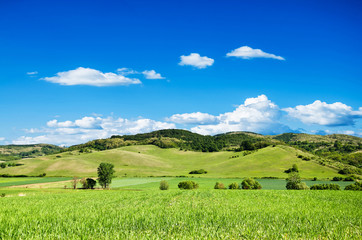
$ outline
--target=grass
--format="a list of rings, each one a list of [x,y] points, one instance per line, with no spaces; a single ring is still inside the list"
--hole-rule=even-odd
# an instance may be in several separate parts
[[[56,182],[70,180],[70,178],[64,177],[37,177],[23,177],[25,178],[19,177],[15,177],[17,178],[0,178],[0,187],[16,186],[23,185],[33,184],[46,183]]]
[[[47,176],[92,177],[96,176],[96,169],[101,162],[114,163],[117,176],[145,177],[146,176],[177,176],[182,175],[189,176],[189,171],[203,168],[209,172],[202,177],[271,177],[285,178],[287,175],[283,171],[289,168],[294,164],[298,165],[302,178],[331,178],[335,176],[340,176],[335,169],[320,165],[313,161],[304,161],[297,157],[301,152],[293,148],[286,146],[267,147],[249,155],[243,156],[243,153],[227,152],[206,153],[189,151],[185,152],[178,149],[162,149],[152,145],[135,145],[98,152],[88,153],[68,152],[36,158],[19,160],[18,163],[22,163],[25,165],[11,168],[0,169],[0,174],[19,174],[36,175],[46,172]],[[231,156],[239,156],[234,158]]]
[[[259,191],[183,190],[155,191],[128,191],[112,190],[108,191],[86,190],[59,190],[55,192],[51,190],[27,190],[18,195],[20,190],[6,190],[7,197],[0,199],[0,239],[361,239],[362,213],[362,196],[360,192],[340,191],[281,191],[273,190]]]

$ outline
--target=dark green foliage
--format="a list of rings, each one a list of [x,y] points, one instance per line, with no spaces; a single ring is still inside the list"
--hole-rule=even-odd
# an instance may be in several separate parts
[[[194,170],[189,172],[189,174],[205,174],[208,172],[203,169],[198,169],[200,170]]]
[[[114,165],[109,163],[101,163],[98,168],[97,170],[98,174],[98,181],[101,187],[104,188],[109,188],[109,186],[112,181],[113,175],[115,172],[113,168],[114,168]]]
[[[299,172],[291,172],[290,174],[289,172],[289,177],[285,180],[287,180],[286,188],[289,190],[306,190],[310,188],[303,182],[301,182],[301,179],[298,173]]]
[[[345,190],[351,190],[358,191],[362,191],[362,182],[356,182],[353,184],[347,185],[345,188]]]
[[[200,186],[198,184],[193,181],[183,181],[178,184],[178,188],[183,189],[196,189]]]
[[[1,197],[5,197],[7,195],[5,193],[1,193],[0,196]]]
[[[239,189],[239,185],[235,182],[230,184],[229,184],[228,188],[231,189],[235,190],[233,189]]]
[[[95,180],[91,178],[87,178],[86,181],[86,188],[89,189],[94,189],[94,188],[96,185],[96,180]]]
[[[162,190],[168,190],[169,189],[169,185],[167,181],[166,180],[162,180],[160,183],[159,189]]]
[[[5,163],[0,163],[0,167],[2,168],[6,168],[7,166],[7,164]]]
[[[352,176],[348,176],[344,178],[343,181],[355,181],[355,177]]]
[[[342,181],[343,179],[343,177],[341,177],[335,176],[337,177],[333,177],[332,181]]]
[[[225,187],[223,183],[216,182],[215,187],[214,185],[214,189],[225,189]]]
[[[261,189],[262,187],[259,182],[255,180],[250,178],[247,178],[243,180],[241,184],[243,190],[244,189]]]
[[[314,190],[340,190],[340,186],[337,184],[316,184],[310,187],[312,188],[309,189]]]
[[[313,181],[317,181],[317,177],[315,177],[311,180]]]
[[[298,172],[299,172],[298,166],[295,164],[293,164],[292,168],[290,168],[284,171],[285,173]]]
[[[46,173],[41,173],[43,174],[38,175],[38,177],[45,177],[46,175]]]

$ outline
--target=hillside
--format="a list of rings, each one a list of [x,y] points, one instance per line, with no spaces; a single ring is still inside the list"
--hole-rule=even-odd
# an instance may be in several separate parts
[[[101,162],[109,162],[115,164],[116,176],[188,176],[190,171],[203,168],[209,172],[203,175],[194,175],[197,177],[272,177],[284,178],[288,176],[283,171],[289,168],[295,163],[299,166],[301,176],[304,178],[331,178],[338,175],[337,170],[321,165],[314,161],[304,161],[296,156],[304,153],[288,146],[279,145],[274,147],[270,146],[244,156],[243,152],[238,153],[225,151],[219,152],[207,153],[181,150],[174,148],[164,149],[151,145],[136,145],[101,151],[94,151],[90,153],[79,153],[79,151],[64,152],[60,154],[44,156],[36,158],[19,160],[18,162],[25,165],[11,168],[0,169],[0,174],[17,174],[38,175],[44,172],[49,176],[76,176],[80,177],[87,176],[96,176],[96,169]]]
[[[54,145],[48,144],[33,144],[31,145],[0,145],[0,161],[6,161],[17,160],[22,158],[35,157],[60,152],[63,148]]]

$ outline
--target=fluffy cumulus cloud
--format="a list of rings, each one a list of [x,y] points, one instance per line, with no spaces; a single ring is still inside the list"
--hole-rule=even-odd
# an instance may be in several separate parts
[[[4,137],[0,137],[0,141],[4,141],[6,139]]]
[[[242,47],[235,49],[225,55],[228,57],[236,57],[244,59],[261,58],[270,58],[280,60],[285,60],[283,57],[268,53],[265,52],[260,49],[254,49],[248,46],[242,46]]]
[[[179,65],[183,66],[186,65],[193,66],[197,68],[202,69],[213,65],[214,61],[214,59],[206,57],[206,56],[201,57],[200,54],[196,53],[191,53],[191,54],[187,56],[183,55],[180,57],[181,61],[180,60]]]
[[[141,73],[144,74],[145,78],[148,79],[164,79],[164,77],[162,77],[160,73],[156,73],[156,71],[154,70],[146,70]]]
[[[108,86],[121,85],[125,86],[133,84],[141,84],[141,80],[134,78],[128,78],[121,74],[111,73],[113,72],[104,73],[95,69],[79,67],[78,69],[62,72],[57,73],[56,76],[42,78],[42,80],[63,85],[71,86],[72,85],[84,85],[101,87]]]
[[[245,100],[243,104],[239,105],[234,111],[223,113],[217,116],[204,113],[198,113],[176,114],[167,119],[171,121],[184,124],[195,124],[196,126],[191,128],[191,131],[205,135],[211,135],[234,131],[249,131],[267,134],[274,134],[291,131],[288,127],[278,122],[279,120],[281,112],[278,106],[271,102],[265,95],[261,95],[255,98],[249,98]]]
[[[218,119],[214,116],[206,113],[196,112],[194,113],[189,113],[179,114],[175,114],[168,118],[166,118],[166,120],[180,124],[207,124],[215,122]]]
[[[108,118],[94,117],[85,117],[72,121],[68,121],[60,122],[56,120],[52,120],[47,123],[47,127],[40,130],[38,129],[31,132],[38,135],[36,136],[23,136],[13,141],[13,144],[49,143],[68,146],[70,145],[82,143],[90,140],[109,137],[113,135],[119,135],[143,133],[163,129],[177,128],[173,123],[162,122],[143,118],[132,120],[120,118],[106,117]]]
[[[328,126],[341,126],[354,125],[356,119],[362,117],[362,107],[357,111],[353,111],[352,107],[346,105],[340,102],[329,104],[318,100],[313,103],[308,105],[299,105],[293,108],[288,108],[284,109],[290,117],[298,119],[306,124],[314,124]]]

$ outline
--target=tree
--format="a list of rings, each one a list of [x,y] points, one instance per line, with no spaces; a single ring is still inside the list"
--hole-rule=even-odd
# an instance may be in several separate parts
[[[115,172],[113,168],[114,168],[114,165],[109,163],[101,163],[98,168],[97,170],[98,174],[98,181],[102,188],[109,188],[109,186],[112,181],[113,175]]]
[[[96,185],[96,181],[95,180],[91,178],[87,178],[86,181],[87,184],[86,185],[87,188],[90,189],[94,189],[95,185]]]
[[[288,176],[287,181],[286,188],[289,190],[306,190],[310,188],[303,182],[301,182],[301,179],[298,173],[299,172],[292,172],[290,173],[289,174],[289,178]]]
[[[77,188],[77,184],[79,180],[78,177],[74,176],[72,182],[71,182],[73,189],[76,189]]]

